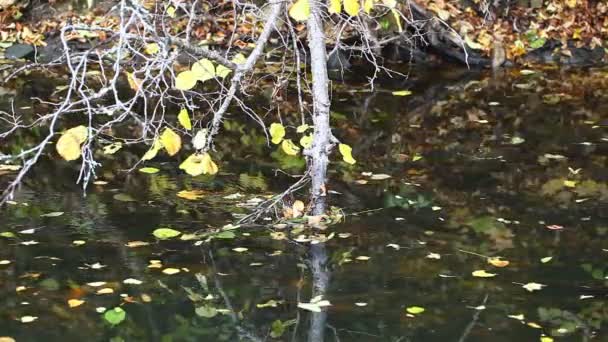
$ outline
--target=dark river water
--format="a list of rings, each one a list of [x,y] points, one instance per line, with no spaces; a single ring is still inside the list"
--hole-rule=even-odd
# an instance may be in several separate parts
[[[145,164],[160,169],[159,173],[126,172],[146,149],[101,157],[97,181],[84,192],[76,182],[80,163],[60,161],[52,149],[28,177],[13,201],[0,211],[0,335],[20,341],[397,341],[606,341],[608,337],[608,238],[608,71],[600,69],[506,71],[495,75],[446,67],[439,70],[412,70],[409,77],[383,77],[373,90],[354,74],[346,74],[347,82],[334,81],[332,122],[335,135],[353,147],[354,167],[334,158],[329,186],[334,223],[323,230],[312,230],[302,219],[273,225],[283,208],[252,226],[230,226],[262,200],[287,188],[303,171],[303,161],[266,145],[262,130],[249,122],[228,120],[214,156],[221,170],[216,176],[190,177],[177,170],[178,160],[164,156]],[[0,102],[6,111],[11,99],[26,115],[41,109],[33,103],[37,81],[25,79],[15,89],[4,89]],[[7,153],[32,145],[44,132],[43,128],[21,133],[0,145],[0,152]],[[159,227],[180,231],[182,236],[161,241],[152,234]],[[5,184],[15,172],[0,171],[0,183]],[[183,191],[197,191],[197,198],[183,198]],[[411,96],[393,95],[399,90],[411,90]],[[287,201],[307,198],[303,191]]]

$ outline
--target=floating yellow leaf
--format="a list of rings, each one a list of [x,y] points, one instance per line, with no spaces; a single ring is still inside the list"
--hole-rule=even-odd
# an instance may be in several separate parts
[[[486,278],[495,277],[497,274],[486,272],[488,271],[482,270],[477,270],[471,273],[475,277]]]
[[[162,273],[169,275],[171,275],[175,274],[180,273],[180,270],[175,268],[166,268],[164,269],[163,269]]]
[[[351,16],[357,16],[360,9],[360,5],[359,0],[343,0],[344,9],[347,14]]]
[[[547,285],[532,282],[530,283],[529,283],[522,285],[523,288],[530,292],[541,290],[542,288],[546,286]]]
[[[279,123],[272,123],[270,126],[269,132],[271,136],[271,142],[274,144],[280,144],[283,139],[285,135],[285,129],[283,125]]]
[[[289,14],[294,20],[299,21],[306,21],[310,15],[310,5],[309,0],[297,0],[291,7],[289,10]]]
[[[330,15],[331,14],[337,14],[341,13],[342,9],[342,7],[341,0],[328,0],[329,2],[328,6]]]
[[[187,109],[183,108],[184,109],[181,109],[177,117],[179,122],[185,129],[190,130],[192,129],[192,125],[191,122]]]
[[[408,96],[412,94],[412,92],[408,90],[401,90],[399,91],[394,91],[393,90],[392,95],[397,96]]]
[[[203,82],[215,78],[216,72],[214,64],[208,59],[201,59],[194,64],[191,69],[195,76],[197,80]]]
[[[158,168],[150,167],[144,167],[139,169],[139,171],[143,173],[152,174],[158,173],[160,170]]]
[[[111,288],[103,288],[99,290],[95,293],[98,295],[110,294],[114,293],[114,290]]]
[[[417,306],[407,307],[406,310],[407,312],[413,315],[422,313],[426,310],[422,307]]]
[[[154,158],[162,147],[162,146],[161,142],[157,139],[155,139],[153,143],[151,148],[145,153],[141,160],[144,161],[150,160]]]
[[[197,176],[203,174],[210,174],[212,175],[218,173],[218,167],[213,161],[208,153],[200,154],[196,153],[191,155],[185,160],[180,164],[179,168],[183,170],[192,176]]]
[[[68,302],[68,306],[71,308],[77,307],[81,305],[85,302],[84,300],[74,299],[69,299]]]
[[[87,138],[88,134],[88,128],[82,125],[67,130],[59,139],[56,145],[56,149],[62,158],[69,161],[75,160],[79,158],[81,154],[81,144],[85,142]]]
[[[345,162],[352,165],[356,163],[356,161],[352,156],[352,149],[349,145],[345,144],[339,144],[339,150],[342,156],[344,162]]]
[[[302,137],[301,137],[300,141],[300,145],[305,148],[305,149],[310,147],[312,144],[313,140],[313,136],[314,135],[310,134]]]
[[[568,180],[564,180],[564,182],[563,183],[565,187],[571,188],[575,188],[577,183],[576,181]]]
[[[487,262],[492,265],[500,268],[505,267],[509,265],[509,261],[505,260],[500,259],[502,258],[497,257],[487,258]]]
[[[553,257],[545,257],[541,259],[540,258],[541,263],[547,263],[553,259]]]
[[[540,342],[553,342],[554,340],[554,339],[548,336],[541,336],[540,338]]]
[[[191,70],[187,70],[182,72],[178,74],[175,80],[175,88],[182,91],[191,89],[195,86],[198,79],[197,78],[197,74]]]
[[[242,253],[248,251],[248,248],[242,247],[235,247],[237,248],[233,248],[232,250],[238,253]]]
[[[181,139],[179,135],[175,133],[172,129],[166,128],[163,132],[160,137],[160,142],[170,156],[175,155],[181,148]]]
[[[284,139],[281,145],[282,150],[287,154],[290,155],[297,155],[300,150],[301,149],[290,140],[292,139]]]
[[[151,44],[147,44],[145,48],[145,52],[150,55],[152,55],[157,54],[160,50],[160,46],[156,43],[149,43]]]
[[[197,200],[204,197],[204,191],[200,190],[183,190],[177,193],[178,198],[179,197],[191,200]]]

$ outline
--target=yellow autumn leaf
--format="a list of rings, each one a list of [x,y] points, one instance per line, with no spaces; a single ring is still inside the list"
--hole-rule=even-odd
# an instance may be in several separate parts
[[[486,272],[488,271],[482,270],[477,270],[473,272],[472,273],[472,274],[474,277],[487,278],[493,277],[497,275],[497,274]]]
[[[68,306],[71,308],[77,307],[81,305],[85,302],[84,300],[74,299],[69,299],[68,302]]]
[[[218,64],[216,68],[216,72],[215,73],[217,77],[224,78],[229,75],[232,71],[232,70],[223,65],[219,64]]]
[[[392,13],[398,28],[398,32],[403,32],[403,28],[401,22],[401,17],[400,13],[397,9],[393,8],[392,10],[391,8],[391,13]]]
[[[357,16],[360,9],[360,5],[359,0],[344,0],[343,3],[345,12],[349,15],[352,16]]]
[[[554,339],[548,336],[541,336],[540,338],[540,342],[554,342]]]
[[[204,191],[200,190],[182,190],[177,193],[178,197],[190,200],[197,200],[204,197]]]
[[[208,174],[214,175],[218,172],[218,168],[215,162],[213,161],[208,153],[203,154],[203,162],[202,160],[203,168],[204,172]]]
[[[68,161],[72,161],[78,159],[81,154],[81,144],[85,142],[88,135],[88,131],[87,127],[81,125],[69,129],[60,137],[56,145],[56,149],[62,158]]]
[[[285,129],[283,125],[279,123],[272,123],[270,127],[269,132],[271,136],[271,141],[273,144],[277,144],[281,143],[282,140],[285,135]]]
[[[500,268],[508,266],[510,262],[508,260],[504,260],[498,257],[487,258],[487,262],[492,265]]]
[[[342,156],[344,162],[345,162],[352,165],[356,163],[356,161],[352,156],[352,149],[349,145],[345,144],[339,144],[339,150]]]
[[[173,6],[169,6],[166,10],[167,15],[172,18],[174,18],[176,15],[176,10]]]
[[[160,50],[160,46],[156,43],[149,43],[151,44],[147,44],[145,48],[145,52],[150,55],[152,55],[157,54]]]
[[[202,59],[193,64],[191,70],[194,73],[197,80],[203,82],[212,79],[216,76],[216,70],[214,64],[208,59]]]
[[[473,40],[467,35],[465,35],[465,41],[466,45],[472,49],[477,50],[482,50],[484,49],[483,45],[480,44]]]
[[[284,152],[289,155],[297,155],[300,150],[301,149],[290,140],[292,139],[286,139],[282,141],[281,147]]]
[[[196,85],[197,79],[197,74],[191,70],[187,70],[182,72],[178,74],[175,80],[175,88],[183,91],[192,89]]]
[[[127,78],[130,88],[137,92],[138,91],[141,89],[141,84],[142,86],[143,81],[135,76],[134,73],[127,72]]]
[[[190,130],[192,129],[192,125],[191,122],[187,109],[183,108],[184,109],[181,109],[177,117],[179,122],[185,129]]]
[[[297,0],[291,7],[289,10],[289,14],[294,20],[299,21],[306,21],[310,15],[310,5],[309,0]]]
[[[192,176],[197,176],[203,174],[210,174],[212,175],[218,173],[218,168],[211,158],[208,153],[200,154],[195,153],[191,155],[185,160],[180,164],[179,168],[183,170],[187,173]]]
[[[175,155],[181,148],[181,139],[179,135],[169,128],[166,128],[163,132],[160,137],[160,142],[170,156]]]
[[[311,134],[303,136],[302,136],[299,142],[302,147],[306,149],[307,148],[308,148],[312,145],[313,139],[313,135]]]
[[[158,139],[155,139],[151,147],[144,155],[141,160],[144,161],[150,160],[154,158],[162,147],[162,145]]]
[[[364,3],[363,7],[364,11],[368,14],[370,14],[372,9],[373,9],[375,1],[373,0],[365,0]]]
[[[329,13],[332,14],[337,14],[341,13],[342,9],[342,7],[341,0],[328,0],[329,4],[328,5]]]

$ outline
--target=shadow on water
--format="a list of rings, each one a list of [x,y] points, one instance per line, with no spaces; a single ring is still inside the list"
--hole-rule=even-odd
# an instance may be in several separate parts
[[[332,118],[337,135],[354,147],[357,166],[336,162],[331,177],[331,203],[345,212],[344,222],[313,233],[301,223],[246,227],[225,226],[269,194],[282,190],[294,180],[286,174],[302,172],[303,162],[265,146],[262,131],[229,121],[217,155],[223,172],[217,177],[185,177],[176,171],[176,160],[161,158],[153,163],[159,174],[123,173],[144,151],[123,151],[104,160],[98,183],[88,190],[85,198],[74,181],[78,166],[49,157],[33,172],[13,203],[3,210],[0,226],[0,334],[21,341],[198,341],[271,340],[294,341],[539,341],[541,336],[551,336],[560,341],[604,340],[608,310],[605,305],[608,270],[605,265],[608,191],[608,79],[604,70],[539,70],[534,73],[511,70],[495,75],[448,69],[415,73],[408,78],[383,79],[373,93],[356,78],[347,84],[336,82]],[[151,233],[161,226],[181,231],[181,238],[157,241]],[[38,133],[34,130],[14,141],[14,149],[34,142]],[[176,196],[181,190],[198,190],[194,199]],[[395,96],[392,91],[410,89],[410,96]],[[27,108],[27,95],[17,102]],[[4,183],[11,173],[0,175]]]

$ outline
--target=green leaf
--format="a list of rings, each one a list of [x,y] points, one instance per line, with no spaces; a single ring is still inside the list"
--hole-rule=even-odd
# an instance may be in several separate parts
[[[223,231],[213,235],[214,238],[225,239],[232,239],[236,237],[235,233],[231,231]]]
[[[119,307],[115,307],[114,309],[108,310],[104,313],[104,319],[109,323],[113,325],[117,325],[124,321],[126,317],[126,313],[123,309]]]
[[[272,323],[271,327],[271,331],[270,336],[273,338],[277,338],[281,337],[284,333],[286,329],[286,325],[280,320],[276,320]]]
[[[157,238],[163,240],[173,238],[178,236],[182,233],[181,232],[170,228],[159,228],[153,231],[153,235]]]
[[[14,233],[7,231],[0,233],[0,237],[9,238],[14,238],[17,236]]]

